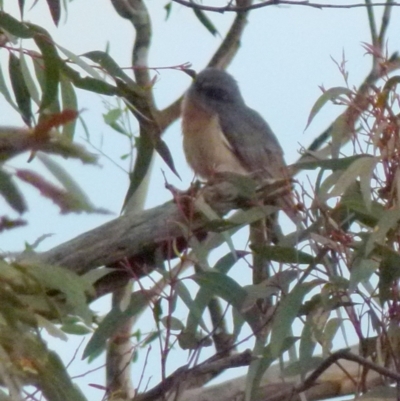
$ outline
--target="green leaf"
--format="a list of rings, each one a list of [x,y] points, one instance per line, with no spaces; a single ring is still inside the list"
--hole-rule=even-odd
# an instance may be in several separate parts
[[[24,8],[25,0],[18,0],[18,3],[20,11],[21,19],[23,19],[24,12]]]
[[[289,377],[299,375],[304,375],[308,372],[315,370],[322,363],[324,359],[321,357],[316,356],[310,358],[306,360],[299,360],[289,364],[288,366],[284,368],[283,373],[283,377]]]
[[[303,299],[313,288],[319,284],[319,282],[315,281],[314,282],[302,283],[298,284],[280,301],[272,324],[271,339],[270,343],[272,356],[276,358],[280,355],[281,350],[285,340],[288,336],[291,328],[303,303]]]
[[[133,170],[129,175],[130,183],[123,205],[124,210],[130,199],[139,187],[141,183],[145,177],[150,166],[153,154],[153,143],[149,137],[142,132],[141,133],[137,141],[137,155],[134,166]]]
[[[0,93],[2,93],[7,102],[18,112],[19,112],[19,108],[18,107],[13,100],[7,87],[2,70],[0,67]]]
[[[66,75],[61,74],[60,78],[60,82],[62,105],[62,109],[65,110],[69,109],[70,110],[77,110],[78,106],[75,91],[69,79],[64,76]],[[62,136],[71,140],[73,139],[77,120],[73,118],[73,120],[64,125],[62,129]]]
[[[135,92],[142,92],[141,88],[125,73],[108,53],[100,51],[90,51],[92,52],[85,53],[81,56],[88,58],[93,61],[97,63],[110,75],[114,78],[119,78],[128,85],[129,88]]]
[[[318,168],[325,170],[330,170],[335,171],[340,170],[344,170],[346,169],[357,160],[361,158],[372,157],[368,155],[355,155],[350,157],[330,159],[321,160],[306,162],[300,162],[296,165],[302,170],[314,170]]]
[[[144,291],[139,291],[132,293],[130,302],[127,308],[122,312],[118,306],[114,306],[112,310],[106,315],[99,325],[99,326],[89,341],[83,353],[82,359],[98,356],[101,351],[105,348],[107,341],[127,320],[143,311],[147,307],[151,297],[150,294]]]
[[[247,294],[245,290],[235,281],[227,275],[213,271],[208,271],[195,274],[193,277],[197,284],[207,292],[211,296],[216,296],[223,299],[237,309],[240,310],[246,298]]]
[[[251,246],[252,250],[254,247],[254,251],[262,256],[268,260],[283,263],[291,263],[306,264],[310,264],[314,262],[314,257],[307,253],[300,251],[290,247],[274,246],[265,245],[263,246]]]
[[[377,261],[369,259],[361,259],[354,263],[350,270],[350,274],[349,291],[354,292],[359,284],[364,282],[368,282],[373,274],[378,270],[379,264]]]
[[[27,63],[26,56],[22,50],[20,53],[20,61],[21,71],[28,90],[31,98],[38,105],[40,104],[40,100],[39,93]]]
[[[180,180],[180,177],[175,167],[172,156],[165,142],[161,139],[160,139],[156,142],[155,147],[155,149],[167,165],[171,170]]]
[[[379,220],[376,226],[370,236],[367,242],[365,253],[367,257],[377,244],[385,245],[386,241],[386,237],[388,232],[393,229],[397,227],[400,219],[400,210],[398,209],[384,211],[382,216]]]
[[[19,111],[24,122],[29,126],[31,126],[32,119],[31,100],[30,95],[21,70],[21,66],[19,58],[11,52],[9,54],[9,73],[12,87],[17,105],[18,105]]]
[[[370,181],[372,177],[372,174],[377,162],[377,159],[373,157],[364,157],[356,160],[346,169],[337,181],[334,187],[331,191],[329,195],[332,197],[338,196],[344,193],[356,180],[359,176],[361,179],[361,187],[364,201],[368,209],[371,203],[371,198]]]
[[[82,78],[79,73],[78,73],[71,68],[63,64],[61,68],[64,74],[71,80],[76,87],[82,89],[95,93],[110,96],[119,94],[117,88],[102,80],[97,79],[90,77],[86,77]]]
[[[105,79],[98,73],[96,69],[95,69],[83,60],[82,57],[76,55],[67,49],[59,45],[57,45],[61,52],[65,54],[71,61],[80,67],[92,77],[99,81],[105,81]]]
[[[165,20],[168,20],[172,9],[172,1],[168,3],[164,6],[165,12],[166,10],[166,15]]]
[[[46,0],[54,23],[55,23],[56,26],[58,26],[61,14],[61,7],[60,0]]]
[[[32,25],[31,27],[35,30],[34,41],[39,48],[43,57],[44,69],[44,88],[40,108],[41,111],[49,107],[56,99],[58,92],[58,86],[60,78],[60,66],[61,60],[49,34],[41,28]]]
[[[195,6],[192,10],[198,19],[209,32],[214,36],[218,33],[218,32],[214,25],[211,21],[206,15],[203,11],[196,7]]]
[[[72,177],[61,165],[57,163],[44,153],[39,153],[37,156],[39,159],[53,175],[63,186],[69,194],[73,196],[76,202],[78,207],[82,210],[89,211],[94,211],[94,207],[84,192]]]
[[[70,313],[81,317],[85,323],[89,324],[92,318],[92,314],[87,304],[87,295],[93,295],[94,291],[93,287],[90,285],[78,275],[64,268],[52,265],[51,266],[47,265],[36,264],[34,265],[24,265],[21,269],[31,276],[35,278],[40,285],[48,289],[58,290],[65,295],[65,302],[71,309]]]
[[[9,205],[20,214],[24,213],[27,209],[26,203],[24,198],[12,180],[11,176],[2,170],[0,170],[0,192],[3,196]]]
[[[277,356],[275,354],[271,343],[263,348],[261,357],[251,363],[246,378],[245,400],[251,400],[255,399],[255,394],[260,384],[262,377],[265,372],[278,357],[288,350],[294,346],[296,342],[300,338],[296,337],[286,337],[282,342],[282,343]],[[257,343],[255,347],[257,349]]]
[[[306,127],[306,130],[314,118],[325,104],[329,101],[335,100],[341,96],[346,95],[349,97],[352,95],[352,91],[350,89],[343,87],[334,87],[324,91],[314,104],[309,115]]]
[[[213,297],[213,293],[209,289],[207,286],[201,286],[194,300],[189,308],[189,314],[187,320],[186,330],[185,331],[193,334],[197,332],[197,328],[199,324],[203,326],[202,320],[202,316],[207,306]],[[241,258],[245,256],[247,252],[240,251],[236,251],[236,254],[229,253],[224,256],[218,260],[213,269],[217,272],[225,277],[233,265]]]
[[[173,331],[180,331],[184,329],[185,327],[181,320],[175,317],[171,316],[165,316],[161,318],[161,322],[164,326],[166,328]]]
[[[27,24],[19,21],[10,15],[0,10],[0,27],[15,36],[19,38],[33,38],[33,33]]]

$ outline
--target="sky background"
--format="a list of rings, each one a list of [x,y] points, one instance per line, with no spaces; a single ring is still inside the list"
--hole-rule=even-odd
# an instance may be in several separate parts
[[[342,110],[339,106],[326,105],[305,132],[307,119],[313,104],[321,94],[321,84],[326,88],[346,85],[333,59],[341,63],[344,54],[351,87],[359,85],[369,71],[371,61],[362,44],[371,42],[366,11],[362,8],[337,10],[331,9],[320,10],[302,6],[273,6],[251,12],[239,52],[228,70],[237,80],[247,104],[258,111],[268,122],[277,136],[284,150],[287,163],[294,163],[298,158],[300,149],[309,145]],[[26,242],[33,243],[43,234],[54,234],[40,244],[38,251],[47,250],[118,216],[128,185],[129,162],[119,158],[128,151],[128,141],[107,127],[102,118],[105,103],[115,104],[113,99],[78,91],[79,107],[90,133],[90,144],[79,122],[75,138],[91,151],[102,155],[98,166],[82,166],[80,162],[73,161],[61,162],[82,187],[95,205],[110,210],[111,215],[60,215],[58,208],[49,201],[41,198],[37,191],[21,182],[20,186],[27,198],[30,210],[24,217],[30,224],[26,227],[1,234],[0,252],[21,251]],[[108,0],[74,0],[69,4],[68,15],[64,13],[58,29],[53,25],[45,1],[41,0],[30,10],[33,1],[26,0],[25,20],[46,27],[56,42],[76,54],[109,48],[111,56],[122,66],[129,67],[134,33],[130,23],[118,17]],[[213,36],[201,25],[191,10],[174,3],[169,20],[163,7],[168,1],[148,0],[147,4],[152,18],[153,38],[149,63],[151,67],[173,66],[189,62],[196,71],[204,68],[233,19],[233,13],[208,13],[221,35]],[[171,152],[182,181],[178,180],[165,164],[157,157],[146,205],[147,209],[170,200],[170,194],[164,187],[163,170],[169,183],[183,189],[188,187],[194,176],[183,157],[180,121],[171,126],[164,138]],[[158,76],[154,88],[157,104],[162,109],[183,93],[190,83],[190,78],[185,73],[174,70],[160,70],[151,74]],[[395,7],[387,37],[389,54],[400,49],[400,37],[398,33],[400,9]],[[0,95],[0,125],[22,126],[22,120]],[[26,154],[7,162],[7,168],[20,167],[32,169],[50,177],[37,158],[28,166]],[[101,376],[90,375],[78,382],[87,393],[101,400],[102,392],[88,388],[86,382],[102,383]],[[75,351],[78,338],[66,344],[56,341],[52,343],[57,350],[64,349],[66,361]],[[17,17],[19,13],[16,0],[3,0],[4,10]],[[8,52],[0,49],[0,63],[6,76]],[[1,215],[18,216],[0,199]],[[97,360],[89,367],[80,365],[76,369],[77,375],[102,364]],[[247,235],[235,236],[239,249],[246,245]],[[97,310],[104,310],[108,301],[102,300],[92,307]],[[351,1],[321,1],[322,4],[349,4]],[[183,358],[170,365],[171,371],[184,362]],[[146,372],[155,377],[149,386],[157,384],[157,372]],[[224,5],[225,1],[209,1],[213,5]],[[23,47],[32,47],[31,41],[23,41]],[[213,255],[212,260],[216,260],[227,251]],[[157,355],[154,350],[151,362],[157,363]],[[307,183],[307,176],[301,176],[300,180]],[[134,368],[140,373],[142,364]],[[382,13],[376,8],[377,18]]]

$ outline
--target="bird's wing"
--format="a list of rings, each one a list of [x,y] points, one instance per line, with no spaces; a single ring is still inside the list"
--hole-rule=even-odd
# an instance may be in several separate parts
[[[287,169],[284,161],[282,149],[277,139],[269,126],[261,116],[255,111],[245,106],[238,111],[237,107],[229,113],[226,105],[223,112],[219,114],[219,120],[222,131],[227,140],[231,149],[244,167],[251,173],[260,178],[283,178],[287,177]]]

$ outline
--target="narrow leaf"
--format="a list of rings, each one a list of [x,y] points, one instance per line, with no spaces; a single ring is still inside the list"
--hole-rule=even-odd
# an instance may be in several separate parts
[[[44,90],[41,102],[40,110],[43,110],[49,107],[56,99],[58,92],[58,86],[60,78],[60,65],[61,61],[51,38],[46,32],[41,29],[36,29],[37,33],[35,34],[34,39],[42,54],[44,66],[44,73],[45,83]]]
[[[18,112],[19,112],[18,106],[16,105],[11,96],[6,84],[3,73],[1,67],[0,69],[0,93],[2,93],[7,102]]]
[[[125,73],[108,53],[100,51],[93,51],[84,54],[81,56],[86,57],[95,62],[99,64],[108,74],[114,78],[119,78],[127,84],[130,89],[136,92],[140,91],[141,93],[141,88]]]
[[[19,58],[10,51],[9,58],[9,71],[11,83],[17,105],[18,105],[19,111],[24,122],[29,126],[31,126],[32,119],[31,100],[29,92],[27,87],[21,70],[21,66]]]
[[[61,9],[60,0],[46,0],[54,23],[55,23],[56,26],[58,26],[61,14]]]
[[[88,343],[83,353],[83,359],[94,356],[98,356],[100,352],[104,349],[107,341],[118,329],[122,325],[126,322],[126,320],[136,315],[146,308],[150,299],[150,295],[144,291],[140,291],[132,293],[130,302],[127,308],[123,311],[120,310],[118,306],[114,306],[113,308],[100,323],[99,326]]]
[[[22,50],[20,53],[20,61],[21,71],[28,90],[31,98],[38,106],[40,103],[40,98],[38,90],[33,78],[30,70],[27,63],[26,56]]]
[[[62,105],[62,110],[77,110],[78,108],[77,99],[74,88],[69,79],[68,79],[62,74],[60,78],[60,82]],[[62,136],[71,140],[73,139],[76,125],[76,118],[75,118],[63,125]]]
[[[300,309],[303,303],[303,299],[307,293],[311,291],[317,284],[317,282],[310,282],[308,283],[302,283],[295,286],[292,291],[281,300],[277,309],[272,326],[271,340],[270,343],[272,356],[277,357],[279,356],[285,340],[289,335],[293,322],[297,316]]]
[[[167,165],[176,176],[180,179],[180,177],[176,169],[173,161],[172,156],[165,142],[161,139],[160,139],[156,142],[155,147],[155,149]]]
[[[228,276],[224,274],[217,272],[204,272],[198,273],[194,276],[194,280],[211,295],[220,297],[229,303],[234,307],[239,310],[240,310],[246,298],[247,293],[238,283]]]
[[[104,81],[104,79],[96,70],[82,59],[82,57],[76,55],[67,49],[59,45],[57,45],[61,52],[65,54],[70,60],[80,67],[91,76],[97,80],[102,81]]]
[[[310,264],[314,262],[314,257],[309,254],[295,249],[290,247],[272,246],[265,245],[263,246],[252,247],[256,252],[264,257],[269,260],[278,262],[283,263],[291,263],[306,264]]]
[[[134,166],[133,170],[129,175],[130,183],[123,205],[124,210],[130,199],[139,187],[141,183],[145,177],[150,166],[153,154],[153,143],[148,135],[141,134],[137,141],[137,155]]]
[[[214,25],[211,21],[206,15],[203,11],[196,7],[195,6],[192,10],[198,19],[209,32],[214,36],[218,33],[218,32]]]
[[[335,100],[340,96],[344,95],[351,96],[352,92],[350,89],[343,87],[335,87],[327,90],[323,92],[323,93],[317,100],[314,104],[309,115],[306,127],[306,130],[314,118],[325,104],[329,101]]]
[[[9,205],[20,214],[24,213],[27,209],[27,207],[24,198],[15,184],[9,174],[0,169],[0,192],[3,196]]]
[[[336,183],[329,195],[332,197],[341,195],[355,182],[358,177],[362,177],[363,181],[364,188],[367,181],[368,191],[368,196],[366,193],[365,195],[369,204],[370,204],[370,187],[369,185],[372,174],[377,162],[377,159],[373,157],[364,157],[356,160],[345,170]]]
[[[19,21],[10,15],[0,10],[0,27],[4,28],[6,31],[19,38],[33,38],[33,33],[27,24]]]

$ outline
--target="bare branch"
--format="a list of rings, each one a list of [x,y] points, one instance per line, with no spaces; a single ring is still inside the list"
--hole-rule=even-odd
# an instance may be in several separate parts
[[[22,255],[18,263],[39,263],[62,266],[68,269],[81,274],[104,265],[111,265],[126,258],[135,257],[150,257],[163,246],[179,239],[186,242],[187,234],[183,228],[189,224],[191,231],[198,232],[204,229],[209,221],[201,212],[194,213],[193,219],[189,221],[183,210],[183,206],[168,202],[163,205],[145,211],[134,213],[128,213],[81,235],[46,252],[34,255]],[[242,198],[237,188],[225,181],[212,186],[208,186],[202,190],[202,195],[213,210],[222,215],[236,208]],[[182,200],[189,207],[193,207],[190,199]]]
[[[344,5],[315,3],[308,1],[275,0],[270,0],[251,5],[239,6],[233,6],[229,3],[227,6],[219,7],[202,5],[189,0],[171,0],[176,3],[191,8],[195,8],[201,10],[221,13],[230,12],[239,12],[248,11],[265,7],[272,6],[286,5],[295,6],[303,6],[320,9],[347,9],[368,7],[368,5],[363,3],[356,3]],[[372,4],[375,7],[383,7],[388,6],[386,2]],[[396,2],[392,2],[389,6],[400,6],[400,3]]]
[[[174,393],[179,394],[192,387],[197,387],[196,383],[202,376],[212,374],[213,376],[227,369],[244,366],[248,366],[253,359],[251,352],[247,350],[240,354],[236,354],[228,357],[222,358],[217,355],[212,357],[201,364],[190,369],[186,365],[178,369],[161,383],[154,388],[147,392],[138,396],[135,401],[151,401],[167,399]]]

